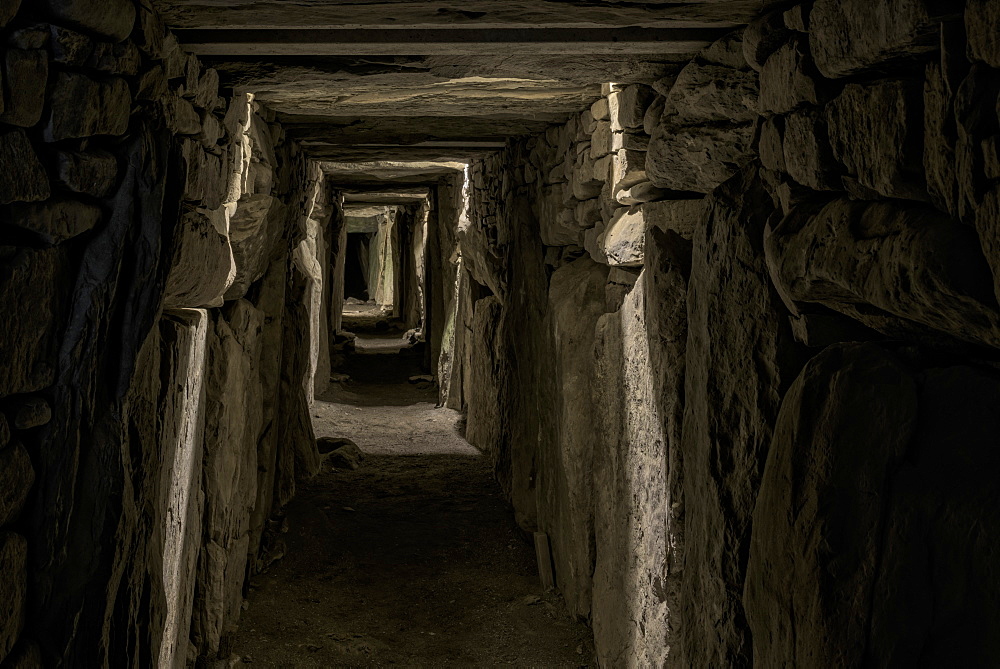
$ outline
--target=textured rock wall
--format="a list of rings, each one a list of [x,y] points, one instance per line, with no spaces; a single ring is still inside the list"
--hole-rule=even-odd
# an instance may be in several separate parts
[[[0,127],[0,294],[10,322],[0,335],[0,589],[0,663],[35,667],[37,657],[54,666],[177,666],[226,654],[226,639],[239,620],[245,576],[262,568],[276,549],[268,521],[294,487],[294,476],[309,476],[318,457],[310,434],[287,434],[289,423],[309,425],[307,384],[322,366],[315,305],[297,320],[285,317],[287,298],[298,299],[293,255],[314,227],[314,264],[339,201],[266,110],[247,95],[220,98],[218,74],[181,49],[146,1],[116,0],[97,9],[88,2],[16,3],[0,12],[0,60],[4,61]],[[282,355],[287,324],[293,349],[306,351],[304,359]],[[303,461],[299,468],[278,468],[289,453]]]
[[[864,0],[766,3],[767,13],[701,52],[675,76],[646,85],[608,85],[589,110],[471,166],[469,215],[460,228],[459,309],[465,285],[474,317],[456,316],[452,370],[468,355],[473,373],[457,391],[453,373],[449,395],[468,408],[472,440],[493,455],[522,527],[549,535],[556,581],[572,613],[592,621],[600,663],[609,666],[819,666],[989,664],[995,652],[986,627],[1000,622],[996,579],[986,557],[996,552],[995,492],[971,463],[991,461],[984,449],[994,428],[998,302],[998,76],[997,3]],[[516,214],[527,202],[534,216]]]

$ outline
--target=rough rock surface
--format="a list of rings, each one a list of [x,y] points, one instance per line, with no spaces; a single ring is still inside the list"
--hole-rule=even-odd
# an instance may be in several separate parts
[[[934,50],[940,20],[951,14],[960,16],[958,3],[933,3],[926,0],[816,0],[810,14],[810,38],[817,67],[824,76],[834,79],[853,75],[885,62],[924,54]]]
[[[99,135],[122,135],[127,130],[132,99],[127,82],[121,78],[114,78],[107,81],[98,81],[84,74],[61,72],[54,77],[54,83],[49,96],[48,106],[51,110],[45,135],[48,142]]]
[[[873,575],[878,571],[889,496],[889,474],[900,467],[917,425],[917,387],[911,374],[894,356],[874,345],[834,345],[809,362],[785,396],[775,428],[755,510],[744,602],[753,633],[754,655],[767,666],[850,666],[862,663],[869,634],[868,617],[873,605]]]
[[[753,138],[753,126],[708,126],[676,127],[660,124],[651,139],[646,160],[646,172],[654,185],[671,190],[710,193],[753,158],[750,145]]]
[[[35,151],[23,130],[15,129],[0,134],[0,204],[6,204],[17,201],[25,202],[45,200],[51,195],[49,179]]]
[[[918,205],[901,205],[885,202],[865,202],[837,199],[824,206],[818,213],[807,208],[791,213],[769,233],[766,243],[768,266],[776,286],[792,300],[819,303],[853,317],[878,330],[888,326],[888,314],[917,322],[968,341],[1000,345],[1000,319],[990,271],[973,230],[960,226],[934,210]]]
[[[286,215],[286,208],[278,199],[270,195],[258,194],[245,196],[236,204],[236,211],[229,222],[229,239],[233,254],[236,271],[232,283],[224,295],[228,301],[245,295],[250,285],[261,278],[266,270],[272,253],[283,232]]]
[[[0,662],[4,661],[12,649],[24,625],[27,605],[27,579],[26,575],[27,543],[23,536],[7,531],[0,531]]]
[[[781,395],[800,369],[784,306],[767,279],[767,271],[761,252],[761,241],[772,202],[759,181],[752,165],[726,183],[708,199],[709,214],[695,235],[688,298],[688,338],[686,352],[685,403],[682,448],[684,466],[685,564],[681,594],[683,627],[678,666],[706,667],[711,666],[745,667],[751,664],[750,636],[741,599],[752,523],[751,516]],[[753,351],[753,365],[746,364],[748,351]]]
[[[59,198],[49,200],[43,203],[18,204],[11,206],[9,223],[19,228],[32,232],[47,244],[59,244],[84,233],[98,226],[102,219],[102,212],[99,207],[77,200]]]
[[[553,347],[554,388],[552,397],[555,428],[553,442],[542,445],[539,456],[538,503],[539,528],[550,535],[556,582],[572,613],[581,617],[589,617],[595,555],[594,538],[594,480],[593,475],[595,412],[589,382],[596,370],[593,351],[597,321],[604,312],[604,292],[608,269],[583,257],[562,267],[552,274],[549,289],[549,307],[546,318]]]
[[[921,92],[918,83],[895,80],[884,80],[869,85],[849,84],[826,108],[828,130],[834,155],[860,183],[886,197],[927,200],[920,143],[916,138],[923,128]]]
[[[688,65],[681,71],[665,99],[661,121],[681,125],[689,125],[716,122],[722,122],[735,124],[749,122],[756,118],[758,110],[758,85],[756,72],[709,64],[703,64],[696,61]]]
[[[15,443],[0,450],[0,526],[5,526],[15,520],[22,510],[35,479],[31,462],[28,453],[22,444]]]
[[[102,0],[43,0],[48,13],[54,18],[75,27],[94,32],[117,42],[127,38],[132,31],[136,15],[135,5],[127,0],[113,0],[109,2]]]

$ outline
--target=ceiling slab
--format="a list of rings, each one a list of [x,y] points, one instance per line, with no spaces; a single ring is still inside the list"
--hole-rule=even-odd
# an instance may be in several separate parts
[[[688,54],[712,43],[726,32],[728,28],[569,28],[544,27],[540,28],[482,28],[298,29],[200,29],[176,31],[176,35],[188,51],[199,55],[222,56],[275,56],[453,55],[482,55],[489,56],[555,54],[564,56],[605,54],[632,55]]]
[[[374,27],[445,27],[452,26],[485,28],[519,26],[559,26],[572,27],[625,26],[664,27],[734,27],[748,21],[762,10],[762,0],[628,1],[570,0],[344,0],[284,0],[152,0],[171,27],[196,29],[213,28],[304,28],[309,29]]]

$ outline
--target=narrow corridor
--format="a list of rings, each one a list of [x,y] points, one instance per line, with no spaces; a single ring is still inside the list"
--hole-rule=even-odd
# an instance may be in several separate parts
[[[407,380],[420,367],[413,350],[394,351],[405,343],[398,333],[358,336],[358,350],[343,367],[352,377],[317,400],[313,413],[317,438],[350,436],[365,454],[359,469],[352,471],[325,464],[318,478],[302,484],[294,501],[287,507],[284,557],[254,581],[233,652],[249,665],[266,667],[403,666],[475,666],[498,665],[560,667],[590,666],[593,654],[590,629],[570,619],[557,596],[541,592],[533,550],[515,523],[485,459],[458,434],[459,412],[435,407],[436,391]]]

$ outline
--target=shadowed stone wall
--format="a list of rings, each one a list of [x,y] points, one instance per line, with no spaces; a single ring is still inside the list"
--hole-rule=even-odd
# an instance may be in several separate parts
[[[471,166],[469,220],[459,234],[462,281],[486,287],[491,296],[472,302],[472,330],[450,353],[452,364],[471,364],[472,379],[452,406],[468,406],[468,439],[491,456],[523,528],[550,536],[557,583],[572,611],[592,622],[600,661],[606,666],[835,666],[990,663],[995,654],[985,628],[1000,621],[992,556],[1000,543],[995,520],[996,493],[971,463],[991,462],[1000,313],[997,287],[998,73],[998,4],[984,0],[962,3],[817,0],[805,3],[771,2],[766,14],[707,48],[674,76],[646,85],[609,85],[591,109]]]
[[[177,666],[227,655],[226,640],[239,621],[245,580],[281,551],[273,515],[294,493],[295,479],[315,474],[318,462],[308,412],[315,374],[320,374],[324,255],[332,252],[328,226],[341,202],[265,108],[246,95],[220,98],[218,75],[181,49],[146,2],[5,2],[0,14],[3,94],[0,111],[0,295],[7,309],[0,350],[0,662],[7,666]]]

